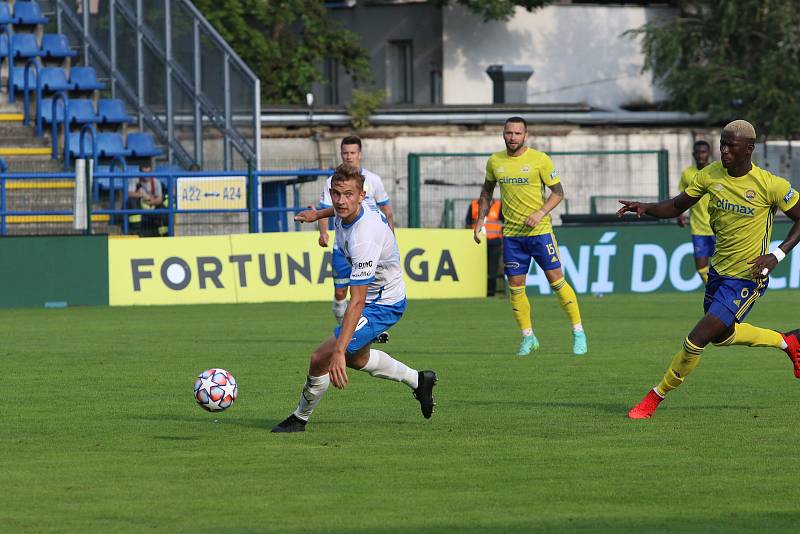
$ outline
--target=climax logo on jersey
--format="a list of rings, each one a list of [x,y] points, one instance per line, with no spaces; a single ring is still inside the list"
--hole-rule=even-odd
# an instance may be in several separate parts
[[[716,200],[715,207],[723,210],[739,214],[748,217],[753,217],[755,214],[755,208],[736,204],[732,203],[725,199]]]
[[[788,203],[794,196],[797,192],[792,188],[790,188],[789,192],[785,195],[783,199],[784,203]]]
[[[751,190],[747,190],[745,193],[745,198],[750,201],[752,201],[755,197],[756,194],[755,191]]]
[[[499,179],[499,183],[504,184],[529,184],[529,178],[525,177],[507,177]]]

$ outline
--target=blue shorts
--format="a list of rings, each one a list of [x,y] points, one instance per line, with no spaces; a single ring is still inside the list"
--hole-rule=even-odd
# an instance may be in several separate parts
[[[711,269],[708,274],[708,282],[706,286],[704,301],[704,311],[717,317],[727,326],[742,322],[751,309],[756,300],[765,293],[768,283],[768,278],[761,281],[754,281],[720,275]]]
[[[354,353],[370,343],[380,334],[386,331],[400,320],[406,308],[406,299],[391,305],[369,304],[366,305],[358,322],[352,338],[347,347],[346,352],[350,354]],[[338,338],[341,328],[338,325],[334,330],[334,336]]]
[[[702,257],[709,258],[713,256],[715,250],[716,236],[712,235],[691,235],[692,242],[694,247],[693,252],[695,258]]]
[[[337,288],[348,287],[350,282],[350,278],[352,266],[340,249],[334,247],[332,255],[332,266],[334,282],[334,286]]]
[[[527,274],[529,270],[532,257],[543,271],[555,269],[561,267],[557,244],[552,233],[533,236],[503,237],[503,254],[505,275],[509,276]]]

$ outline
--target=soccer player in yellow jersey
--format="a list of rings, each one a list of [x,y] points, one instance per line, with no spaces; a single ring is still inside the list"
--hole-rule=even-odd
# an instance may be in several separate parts
[[[686,190],[674,198],[657,203],[643,203],[621,200],[623,206],[617,213],[633,212],[640,217],[643,213],[660,218],[673,218],[687,210],[707,193],[709,197],[710,224],[717,238],[717,248],[712,258],[704,301],[705,314],[686,338],[660,382],[628,413],[628,417],[636,419],[650,418],[667,393],[680,385],[696,366],[707,343],[719,346],[740,345],[755,347],[772,347],[784,350],[793,364],[795,377],[800,378],[800,329],[784,334],[742,322],[767,287],[769,273],[800,242],[800,205],[797,192],[788,181],[752,164],[751,159],[755,146],[756,134],[752,124],[737,119],[724,127],[720,141],[721,162],[712,163],[700,171]],[[774,214],[780,208],[794,223],[783,243],[769,251]]]
[[[716,239],[710,226],[708,206],[709,195],[705,194],[690,210],[690,229],[697,272],[701,277],[704,284],[708,282],[709,259],[714,253]],[[695,175],[709,164],[710,152],[710,144],[703,140],[699,140],[694,143],[692,154],[696,164],[688,167],[682,171],[679,188],[682,193],[690,186]],[[677,218],[678,226],[686,227],[686,217],[684,213]]]
[[[503,255],[505,271],[508,279],[512,311],[523,336],[517,354],[525,357],[539,348],[539,342],[533,332],[529,302],[526,292],[526,278],[532,258],[541,267],[573,326],[573,353],[580,356],[588,351],[586,335],[583,330],[577,298],[573,289],[566,281],[562,272],[557,243],[553,232],[549,213],[564,199],[564,193],[557,171],[548,155],[527,147],[527,123],[522,117],[511,117],[505,122],[503,134],[506,150],[494,154],[487,160],[485,181],[480,196],[480,206],[473,237],[478,244],[481,240],[481,233],[496,184],[500,184],[503,219]],[[550,194],[545,200],[544,187],[550,188]]]

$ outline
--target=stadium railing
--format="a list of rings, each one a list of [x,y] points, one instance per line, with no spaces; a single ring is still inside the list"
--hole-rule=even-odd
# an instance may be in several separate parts
[[[120,172],[111,167],[94,172],[85,193],[86,228],[77,229],[72,226],[76,214],[76,206],[83,206],[76,199],[76,176],[74,172],[43,173],[0,173],[0,236],[15,235],[41,235],[111,233],[129,234],[132,226],[130,216],[137,215],[155,219],[163,218],[166,235],[200,235],[273,231],[299,230],[300,226],[290,216],[307,208],[300,194],[291,195],[291,202],[281,191],[332,173],[332,169],[310,169],[211,171],[190,172],[177,169],[165,171],[129,172],[122,163]],[[128,206],[129,182],[143,177],[160,181],[165,200],[163,208],[149,209]]]

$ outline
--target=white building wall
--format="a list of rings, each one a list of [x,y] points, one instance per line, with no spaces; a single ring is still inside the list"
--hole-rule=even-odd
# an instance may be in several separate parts
[[[535,73],[528,81],[528,103],[568,103],[583,102],[597,108],[616,109],[629,104],[650,103],[663,99],[664,93],[652,84],[650,73],[640,74],[644,59],[637,39],[621,35],[627,30],[637,28],[657,16],[668,16],[675,11],[671,9],[622,6],[583,6],[569,5],[551,6],[530,12],[518,7],[513,18],[508,21],[486,23],[463,8],[454,5],[443,10],[443,98],[445,104],[486,104],[492,102],[492,83],[485,71],[491,64],[526,64],[533,67]]]

